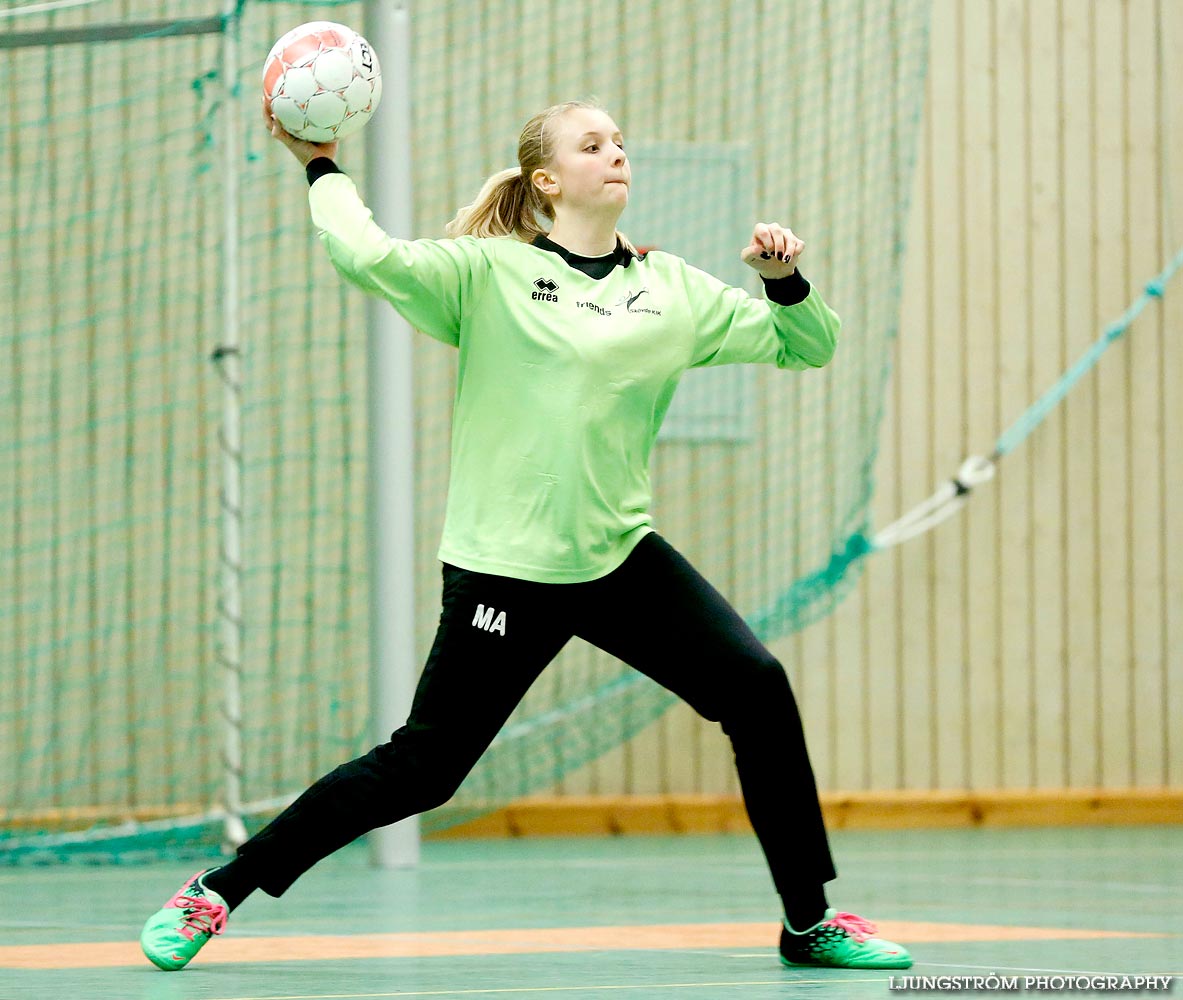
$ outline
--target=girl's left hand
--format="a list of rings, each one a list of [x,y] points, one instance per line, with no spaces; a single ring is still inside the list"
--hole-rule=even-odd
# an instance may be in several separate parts
[[[804,243],[789,230],[777,223],[757,223],[753,231],[751,242],[741,252],[741,260],[758,271],[763,278],[773,279],[787,277],[795,272],[798,259],[804,249]]]

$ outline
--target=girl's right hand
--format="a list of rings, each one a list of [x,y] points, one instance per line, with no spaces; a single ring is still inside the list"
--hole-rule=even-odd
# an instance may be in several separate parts
[[[756,223],[750,243],[741,252],[741,260],[758,271],[762,277],[770,280],[790,276],[796,269],[797,262],[804,249],[804,243],[791,230],[776,223]]]
[[[269,103],[265,97],[262,105],[264,122],[271,135],[289,149],[303,167],[312,160],[321,157],[335,159],[339,142],[314,143],[299,139],[287,132],[276,118],[272,115]]]

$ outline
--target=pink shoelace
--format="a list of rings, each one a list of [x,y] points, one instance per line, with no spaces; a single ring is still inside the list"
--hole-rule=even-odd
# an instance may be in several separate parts
[[[203,896],[193,897],[179,893],[168,903],[186,912],[179,932],[191,941],[195,934],[199,932],[217,936],[223,932],[228,915],[225,906],[216,905]]]
[[[857,943],[861,943],[874,935],[877,929],[875,925],[864,919],[854,914],[846,912],[837,912],[833,918],[825,922],[824,926],[833,926],[849,933]]]

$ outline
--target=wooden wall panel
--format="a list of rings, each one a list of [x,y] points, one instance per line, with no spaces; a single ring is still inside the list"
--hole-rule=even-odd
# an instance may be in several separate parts
[[[1168,723],[1161,694],[1168,658],[1163,642],[1164,582],[1160,558],[1161,532],[1166,506],[1160,471],[1173,457],[1163,449],[1164,429],[1160,407],[1163,340],[1172,333],[1164,324],[1161,308],[1152,308],[1129,337],[1129,390],[1124,449],[1129,456],[1129,608],[1132,623],[1129,689],[1131,784],[1165,783],[1166,749],[1163,734]],[[1161,268],[1164,219],[1161,143],[1157,139],[1165,123],[1162,116],[1147,116],[1146,109],[1162,107],[1159,70],[1160,11],[1154,4],[1133,4],[1124,9],[1126,79],[1123,138],[1128,177],[1125,230],[1125,294],[1131,298],[1145,281]]]
[[[1183,495],[1183,464],[1177,460],[1183,452],[1183,341],[1183,297],[1176,292],[1162,299],[1164,333],[1160,344],[1159,421],[1162,431],[1160,482],[1165,505],[1157,531],[1160,547],[1160,565],[1163,578],[1163,611],[1162,630],[1165,661],[1159,696],[1163,704],[1162,739],[1164,750],[1164,782],[1171,785],[1183,784],[1183,699],[1183,584],[1183,519],[1178,512],[1178,498]],[[1167,258],[1183,241],[1183,174],[1178,165],[1183,162],[1183,102],[1179,98],[1179,82],[1183,77],[1183,5],[1164,3],[1158,9],[1158,36],[1156,49],[1159,84],[1157,90],[1162,105],[1160,155],[1160,197],[1163,202],[1159,248],[1161,258]]]
[[[996,420],[1021,411],[1031,401],[1029,309],[1034,264],[1027,239],[1030,183],[1029,128],[1030,81],[1028,77],[1026,53],[1030,38],[1026,14],[1030,5],[1020,0],[1000,0],[993,8],[993,50],[991,57],[995,85],[996,153],[996,188],[990,208],[994,218],[987,237],[995,249],[993,279],[996,286],[995,366]],[[1007,466],[1007,489],[998,491],[997,537],[992,540],[997,549],[998,594],[999,732],[1003,765],[998,783],[1005,787],[1029,787],[1035,738],[1031,723],[1031,656],[1030,613],[1033,601],[1029,572],[1031,535],[1030,482],[1032,473],[1029,455]]]
[[[980,488],[958,520],[869,561],[861,605],[840,607],[830,628],[867,627],[888,659],[869,689],[857,746],[866,759],[864,788],[1153,786],[1178,782],[1181,769],[1177,725],[1183,657],[1180,635],[1180,504],[1174,484],[1183,412],[1178,385],[1178,281],[1030,437],[1000,462],[997,480]],[[969,453],[988,453],[994,439],[1091,344],[1183,243],[1176,195],[1183,166],[1179,150],[1180,16],[1172,4],[1153,2],[959,4],[934,3],[925,123],[913,202],[901,329],[878,469],[880,521],[890,520],[923,497]],[[846,789],[857,768],[843,767],[841,783],[823,758],[818,769],[825,788]],[[893,729],[885,705],[902,723]]]
[[[1065,478],[1065,557],[1063,583],[1066,594],[1065,634],[1068,642],[1063,677],[1067,693],[1068,785],[1097,784],[1100,780],[1098,764],[1099,730],[1098,637],[1094,569],[1096,564],[1098,511],[1095,474],[1096,464],[1097,380],[1087,378],[1065,401],[1062,408],[1066,439],[1062,458]],[[1092,79],[1093,5],[1061,4],[1062,69],[1060,86],[1061,128],[1060,224],[1062,265],[1060,290],[1064,306],[1064,324],[1054,335],[1062,341],[1061,355],[1065,364],[1082,353],[1096,336],[1099,314],[1091,278],[1096,269],[1096,235],[1094,221],[1095,127],[1091,95]]]
[[[1028,266],[1041,268],[1041,280],[1031,281],[1027,317],[1033,337],[1028,338],[1027,351],[1030,361],[1029,393],[1039,393],[1062,375],[1066,362],[1062,342],[1054,335],[1064,324],[1062,229],[1061,225],[1063,144],[1060,139],[1061,104],[1060,83],[1065,62],[1060,39],[1058,3],[1030,4],[1027,9],[1028,41],[1024,54],[1029,77],[1028,128],[1030,175],[1026,196],[1030,220],[1023,223],[1020,237],[1027,244]],[[1029,712],[1034,735],[1031,784],[1040,788],[1066,783],[1065,586],[1065,502],[1064,483],[1065,415],[1062,409],[1051,415],[1027,448],[1032,472],[1029,479],[1030,527],[1031,634]]]
[[[1178,460],[1183,413],[1178,344],[1181,292],[1177,281],[1029,438],[1000,462],[997,479],[979,488],[962,515],[927,536],[871,558],[856,597],[801,635],[775,644],[799,692],[820,782],[831,790],[1157,786],[1180,781],[1183,748],[1172,724],[1183,701],[1183,597]],[[920,501],[970,453],[988,454],[996,438],[1089,347],[1183,241],[1179,192],[1183,19],[1174,5],[1156,0],[968,4],[938,0],[932,8],[931,53],[922,140],[911,211],[901,324],[877,470],[877,513],[883,523]],[[677,792],[722,790],[709,765],[671,771],[659,786]],[[826,30],[805,11],[795,30]],[[685,723],[670,722],[665,739],[675,743]]]
[[[1098,557],[1094,579],[1098,631],[1100,730],[1098,750],[1101,783],[1128,784],[1133,772],[1129,755],[1132,724],[1129,697],[1130,654],[1131,650],[1128,555],[1130,543],[1128,416],[1130,350],[1124,343],[1096,371],[1098,420],[1095,432],[1097,451],[1096,478]],[[1126,231],[1129,181],[1125,142],[1125,27],[1121,2],[1101,0],[1095,4],[1092,71],[1095,131],[1092,154],[1096,167],[1094,201],[1094,266],[1090,276],[1097,295],[1097,308],[1102,318],[1118,315],[1128,300],[1126,273],[1128,262]]]
[[[964,356],[956,347],[963,324],[959,287],[966,260],[976,258],[975,243],[968,239],[958,177],[965,157],[959,135],[959,112],[964,90],[956,59],[930,60],[922,149],[928,152],[919,158],[905,273],[903,315],[916,315],[934,345],[922,365],[931,370],[931,358],[943,358],[943,378],[930,378],[934,411],[943,417],[929,422],[933,453],[925,480],[932,485],[946,477],[962,458],[966,405]],[[934,632],[930,665],[931,693],[925,704],[935,736],[934,786],[943,788],[964,786],[968,779],[968,730],[963,721],[969,693],[966,609],[966,536],[959,526],[947,525],[925,542],[932,569],[932,620],[941,624]],[[952,44],[962,31],[955,4],[935,6],[930,38]],[[918,494],[897,492],[892,509],[900,512],[916,501]],[[900,392],[898,380],[904,370],[901,362],[896,368],[896,393]],[[911,326],[901,329],[901,343],[911,336]],[[878,509],[887,509],[883,494]]]

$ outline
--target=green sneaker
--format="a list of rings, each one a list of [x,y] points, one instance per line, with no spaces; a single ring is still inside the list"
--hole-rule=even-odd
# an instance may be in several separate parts
[[[874,937],[876,926],[851,913],[839,912],[830,907],[821,922],[804,932],[794,932],[786,922],[782,929],[779,947],[781,963],[792,968],[800,966],[867,969],[905,969],[911,967],[912,959],[907,950],[895,943]]]
[[[212,936],[223,933],[228,913],[224,900],[215,892],[206,888],[200,880],[213,868],[192,875],[163,907],[149,918],[144,927],[140,941],[143,952],[150,961],[162,970],[170,971],[183,969]]]

